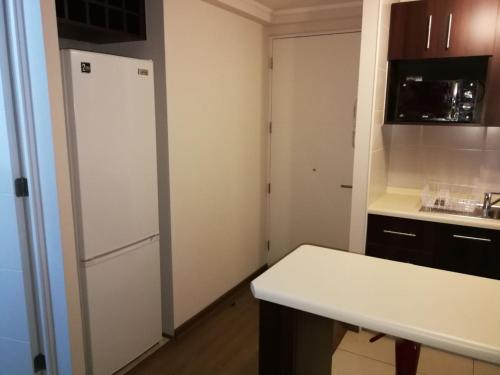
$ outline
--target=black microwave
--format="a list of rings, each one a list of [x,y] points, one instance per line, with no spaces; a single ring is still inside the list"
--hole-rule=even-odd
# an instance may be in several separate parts
[[[400,83],[397,94],[396,107],[396,121],[401,122],[446,122],[467,123],[478,122],[478,95],[480,82],[469,80],[407,80]]]

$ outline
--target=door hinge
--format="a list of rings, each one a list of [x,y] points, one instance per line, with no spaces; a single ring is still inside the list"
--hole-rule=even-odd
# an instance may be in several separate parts
[[[270,240],[267,240],[267,250],[270,251]]]
[[[46,370],[46,361],[45,356],[41,353],[39,353],[33,360],[34,371],[35,373]]]
[[[272,133],[273,127],[272,129],[273,125],[272,121],[270,122],[269,123],[269,133],[272,134]]]
[[[271,185],[269,182],[268,187],[268,194],[271,194]]]
[[[270,69],[272,70],[274,66],[274,62],[273,57],[270,57],[269,62],[269,69]]]
[[[29,195],[28,184],[28,180],[24,177],[20,177],[22,178],[17,178],[15,181],[15,191],[16,197],[28,197]]]

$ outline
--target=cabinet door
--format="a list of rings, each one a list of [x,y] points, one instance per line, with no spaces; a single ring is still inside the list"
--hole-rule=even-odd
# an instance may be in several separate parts
[[[498,5],[498,0],[424,0],[392,4],[389,50],[389,60],[437,58],[479,56],[493,55]]]
[[[425,223],[421,221],[406,219],[402,218],[370,214],[368,219],[367,242],[374,244],[381,245],[386,247],[409,250],[424,250],[424,239]]]
[[[435,267],[446,270],[491,278],[500,279],[500,236],[497,231],[448,225],[440,225],[439,236],[436,246],[434,256]]]
[[[432,267],[432,254],[426,244],[428,242],[429,232],[432,228],[426,223],[421,221],[392,217],[376,215],[369,215],[366,251],[366,255],[380,258]]]
[[[416,59],[426,58],[430,50],[430,32],[432,28],[432,18],[428,11],[426,1],[414,1],[412,2],[396,3],[392,5],[391,10],[390,38],[389,43],[389,60]]]
[[[439,20],[436,24],[435,35],[432,48],[433,57],[455,57],[482,56],[493,55],[496,28],[496,24],[498,5],[498,0],[430,0],[434,5],[435,12]]]

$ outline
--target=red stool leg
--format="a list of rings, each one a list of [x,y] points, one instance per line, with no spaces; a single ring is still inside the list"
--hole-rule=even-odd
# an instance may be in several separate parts
[[[407,340],[401,339],[397,339],[395,344],[396,354],[396,375],[416,375],[417,371],[418,364],[420,352],[420,344]]]

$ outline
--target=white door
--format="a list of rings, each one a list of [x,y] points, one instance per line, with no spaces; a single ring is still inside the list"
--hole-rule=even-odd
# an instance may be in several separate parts
[[[32,289],[30,264],[23,202],[23,198],[16,197],[14,186],[15,179],[21,176],[19,157],[16,138],[16,131],[11,98],[10,79],[3,25],[4,25],[2,3],[0,2],[0,58],[0,374],[19,375],[34,374],[33,358],[39,351],[39,345],[34,306],[35,302]]]
[[[270,201],[270,243],[269,264],[274,263],[301,244],[307,243],[340,249],[348,249],[352,177],[354,149],[353,142],[360,48],[360,32],[278,39],[273,40],[272,102],[272,123],[270,177],[271,188]]]

